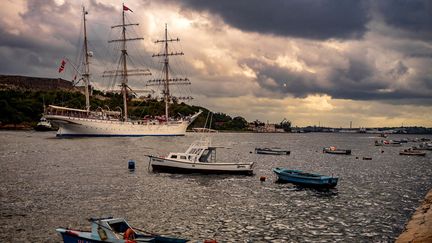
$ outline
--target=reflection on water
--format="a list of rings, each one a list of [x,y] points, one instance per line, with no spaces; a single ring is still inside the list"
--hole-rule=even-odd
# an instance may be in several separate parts
[[[199,134],[188,134],[184,137],[99,138],[53,139],[54,133],[16,132],[1,132],[0,141],[0,221],[0,241],[9,242],[12,238],[19,242],[59,242],[60,238],[54,231],[59,226],[84,229],[90,229],[86,218],[106,216],[126,217],[131,224],[149,231],[201,240],[213,238],[223,242],[362,242],[393,241],[402,230],[406,221],[432,185],[432,152],[423,158],[397,155],[400,148],[380,148],[373,145],[375,137],[367,134],[235,134],[225,133],[211,134],[214,145],[223,145],[230,148],[218,150],[218,161],[255,161],[255,176],[212,175],[152,173],[148,166],[148,159],[144,154],[166,155],[170,152],[184,151],[192,141],[198,138]],[[275,183],[276,177],[271,170],[275,167],[283,167],[339,177],[338,188],[327,190],[300,188],[290,184]],[[258,155],[250,152],[256,147],[279,147],[291,150],[291,156]],[[323,154],[322,148],[330,145],[353,150],[351,156]],[[136,168],[133,173],[128,170],[129,159],[136,161]],[[266,182],[259,181],[261,176],[267,177]],[[371,157],[373,160],[362,160],[361,157]]]

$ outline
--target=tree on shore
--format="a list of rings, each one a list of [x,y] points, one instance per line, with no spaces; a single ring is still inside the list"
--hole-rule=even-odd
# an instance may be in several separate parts
[[[282,129],[286,132],[291,132],[291,125],[292,125],[291,121],[290,121],[285,118],[277,125],[276,124],[276,128],[281,129]]]

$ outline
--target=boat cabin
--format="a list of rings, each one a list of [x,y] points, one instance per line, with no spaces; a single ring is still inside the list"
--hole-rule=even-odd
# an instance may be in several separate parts
[[[191,145],[187,150],[185,153],[170,153],[167,158],[168,159],[180,161],[193,162],[203,162],[201,163],[210,162],[216,162],[216,147],[210,147],[206,144],[200,143],[202,142],[192,143]]]

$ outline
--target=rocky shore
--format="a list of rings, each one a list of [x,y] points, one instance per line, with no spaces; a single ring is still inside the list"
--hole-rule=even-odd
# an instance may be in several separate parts
[[[78,88],[74,86],[72,82],[70,81],[58,78],[47,78],[33,77],[13,75],[0,75],[0,90],[27,90],[36,91],[59,90],[67,90],[65,91],[77,90]]]
[[[427,194],[422,204],[418,207],[402,233],[396,240],[396,243],[403,243],[408,242],[412,243],[427,242],[432,242],[432,188]]]

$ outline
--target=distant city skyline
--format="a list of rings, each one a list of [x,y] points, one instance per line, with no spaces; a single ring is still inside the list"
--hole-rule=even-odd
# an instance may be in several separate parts
[[[360,127],[432,126],[432,2],[425,0],[404,1],[400,0],[348,0],[344,1],[322,0],[278,0],[268,1],[252,0],[236,1],[162,0],[158,1],[126,0],[124,4],[134,12],[125,12],[129,21],[141,23],[132,34],[144,37],[144,41],[129,48],[129,52],[142,53],[142,63],[156,75],[160,64],[157,60],[152,60],[151,55],[159,51],[153,41],[162,37],[165,23],[172,38],[181,38],[181,49],[185,54],[181,63],[172,58],[173,64],[179,64],[183,68],[174,70],[182,76],[186,75],[192,82],[191,93],[195,98],[191,104],[205,107],[215,112],[222,112],[232,116],[241,116],[250,121],[259,120],[263,122],[277,123],[286,118],[295,126],[318,125],[332,127]],[[116,65],[106,42],[116,34],[109,27],[119,23],[122,9],[120,1],[108,0],[104,1],[94,0],[85,1],[37,0],[20,1],[4,0],[0,12],[0,74],[10,74],[57,78],[72,79],[71,65],[67,63],[65,72],[57,73],[61,60],[67,58],[73,61],[77,59],[80,40],[82,36],[82,3],[88,11],[88,27],[90,48],[94,54],[92,60],[93,84],[98,89],[107,89],[110,84],[101,79],[101,74],[107,66]],[[131,87],[142,88],[145,80],[131,80]]]

